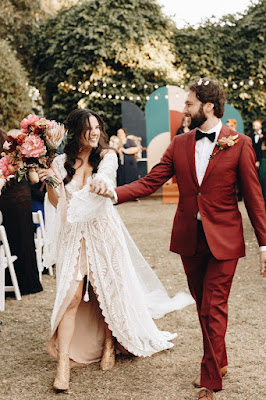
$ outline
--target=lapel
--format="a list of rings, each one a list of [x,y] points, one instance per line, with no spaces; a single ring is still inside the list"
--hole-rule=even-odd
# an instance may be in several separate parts
[[[212,153],[213,158],[209,160],[209,161],[201,186],[205,183],[205,182],[210,173],[217,163],[222,156],[223,152],[224,151],[218,151],[218,152],[214,157],[214,153],[218,150],[218,148],[216,145]],[[229,130],[229,128],[224,125],[223,124],[219,135],[218,138],[219,139],[223,137],[226,137],[231,136],[229,135],[233,133]],[[234,133],[237,134],[237,133],[238,132]]]
[[[196,185],[199,186],[196,174],[195,159],[195,147],[196,141],[195,139],[196,129],[193,130],[187,134],[187,143],[186,148],[187,152],[187,156],[190,169],[191,175]]]

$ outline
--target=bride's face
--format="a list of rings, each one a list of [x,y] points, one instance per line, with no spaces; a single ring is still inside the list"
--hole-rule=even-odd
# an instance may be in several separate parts
[[[101,133],[100,125],[99,122],[95,116],[90,116],[89,118],[89,122],[87,130],[82,134],[81,139],[81,144],[83,149],[86,148],[96,148],[98,145],[99,140]]]

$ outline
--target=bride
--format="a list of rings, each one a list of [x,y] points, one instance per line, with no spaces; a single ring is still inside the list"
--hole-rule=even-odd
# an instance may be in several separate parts
[[[152,318],[160,318],[168,312],[182,308],[194,302],[187,293],[178,293],[174,298],[170,299],[160,281],[141,255],[131,238],[111,200],[90,192],[90,183],[98,176],[112,189],[115,185],[117,162],[117,157],[114,151],[109,149],[102,119],[92,110],[81,109],[72,111],[66,120],[67,140],[63,154],[55,158],[50,169],[38,171],[40,180],[45,181],[48,177],[56,175],[62,183],[55,189],[47,185],[47,196],[45,208],[47,236],[44,252],[44,262],[46,267],[56,264],[57,289],[51,324],[52,333],[48,347],[50,354],[57,359],[57,372],[54,384],[54,390],[67,390],[69,386],[70,364],[86,364],[99,361],[102,370],[111,369],[114,365],[116,352],[131,353],[136,356],[150,356],[155,353],[173,347],[171,341],[176,335],[158,329]]]

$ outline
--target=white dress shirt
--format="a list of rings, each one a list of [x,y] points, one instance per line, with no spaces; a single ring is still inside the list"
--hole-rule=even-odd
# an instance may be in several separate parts
[[[218,123],[218,124],[205,133],[209,134],[215,131],[215,138],[214,142],[212,142],[206,137],[204,137],[196,142],[195,151],[195,158],[196,174],[199,185],[201,185],[209,162],[210,156],[211,155],[213,151],[219,135],[222,127],[222,123],[220,119]]]
[[[210,155],[211,155],[213,151],[219,135],[222,127],[222,123],[220,119],[218,124],[205,133],[209,134],[215,131],[215,139],[212,143],[206,136],[196,142],[195,149],[195,160],[196,174],[199,185],[201,185],[210,159]],[[201,221],[201,216],[199,210],[196,218]],[[200,128],[199,130],[203,132]]]
[[[254,142],[257,144],[259,141],[261,133],[262,135],[262,130],[261,129],[256,132],[254,132]]]

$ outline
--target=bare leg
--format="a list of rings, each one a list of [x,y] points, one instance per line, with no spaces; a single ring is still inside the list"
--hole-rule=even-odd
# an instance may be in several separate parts
[[[82,297],[83,287],[83,281],[81,281],[75,294],[71,302],[65,312],[59,324],[57,333],[58,337],[58,354],[68,354],[71,341],[74,333],[76,313]]]
[[[69,350],[71,341],[73,336],[75,325],[75,319],[78,307],[80,303],[82,297],[83,287],[83,281],[81,281],[75,294],[70,304],[66,310],[58,326],[58,355],[57,372],[56,377],[54,383],[54,389],[62,391],[69,389],[69,379],[70,375],[69,358]]]
[[[103,371],[108,370],[113,368],[115,364],[115,350],[114,339],[112,335],[112,333],[109,329],[105,321],[105,341],[104,346],[103,353],[100,366]]]

